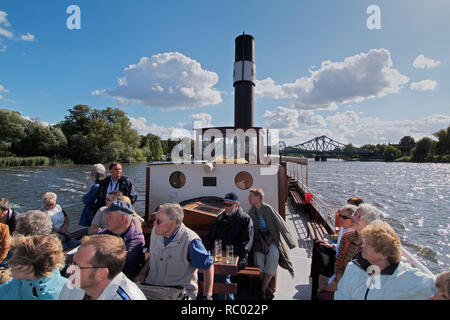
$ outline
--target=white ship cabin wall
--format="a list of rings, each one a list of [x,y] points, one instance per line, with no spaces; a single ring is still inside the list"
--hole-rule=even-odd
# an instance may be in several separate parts
[[[279,212],[278,203],[278,174],[265,175],[261,174],[261,169],[270,167],[269,165],[257,164],[235,164],[202,162],[198,163],[166,164],[149,164],[150,172],[149,199],[149,211],[153,213],[158,205],[168,202],[180,202],[191,199],[204,196],[213,196],[223,198],[228,192],[233,192],[238,195],[242,209],[246,212],[250,209],[250,205],[248,201],[249,190],[252,188],[262,188],[264,191],[264,202],[268,203]],[[247,185],[245,190],[239,188],[235,182],[236,176],[242,172],[247,172],[252,178],[252,183]],[[171,174],[178,175],[174,172],[181,172],[185,178],[185,184],[179,188],[172,186],[170,182]],[[204,179],[207,184],[212,186],[205,186]]]

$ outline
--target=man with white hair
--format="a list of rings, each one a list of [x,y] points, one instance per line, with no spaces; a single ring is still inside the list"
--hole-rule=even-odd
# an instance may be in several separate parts
[[[135,227],[133,220],[133,214],[135,210],[133,206],[124,201],[116,200],[111,205],[106,211],[107,228],[99,231],[99,234],[107,234],[119,236],[123,239],[127,250],[126,262],[122,271],[128,278],[133,279],[138,273],[145,261],[145,256],[143,251],[145,244],[144,235]]]
[[[182,223],[184,215],[183,209],[178,203],[167,203],[160,206],[156,214],[155,224],[151,234],[150,245],[150,255],[149,260],[144,266],[134,280],[143,283],[139,286],[148,299],[161,299],[161,295],[171,290],[175,293],[168,295],[163,299],[182,299],[184,298],[195,299],[198,292],[198,284],[197,269],[204,269],[204,294],[206,299],[212,299],[212,295],[214,271],[213,259],[210,253],[205,249],[199,236],[193,231],[188,228]],[[177,288],[183,291],[178,293]]]

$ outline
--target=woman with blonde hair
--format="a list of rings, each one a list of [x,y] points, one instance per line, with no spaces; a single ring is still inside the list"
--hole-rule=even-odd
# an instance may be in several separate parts
[[[407,263],[401,262],[402,251],[400,238],[398,236],[389,224],[380,220],[376,220],[366,227],[361,231],[362,239],[362,250],[356,256],[347,266],[334,295],[334,300],[428,300],[434,293],[434,281],[432,277],[421,272]]]
[[[60,240],[55,236],[29,236],[17,235],[12,238],[11,245],[12,256],[8,262],[10,266],[13,279],[9,280],[0,286],[0,300],[57,300],[62,289],[67,279],[61,276],[60,269],[64,267],[65,258],[62,249]]]

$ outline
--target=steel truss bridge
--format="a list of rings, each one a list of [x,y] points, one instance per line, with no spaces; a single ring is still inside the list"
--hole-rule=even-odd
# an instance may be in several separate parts
[[[327,156],[350,156],[358,154],[359,155],[367,155],[371,154],[370,152],[347,150],[346,147],[347,145],[323,135],[305,142],[292,146],[287,147],[288,149],[293,150],[298,154],[311,155],[315,156],[316,160],[321,160],[326,161]]]

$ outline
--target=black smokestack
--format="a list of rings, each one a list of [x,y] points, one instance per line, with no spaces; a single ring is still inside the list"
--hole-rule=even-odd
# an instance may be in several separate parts
[[[235,89],[235,127],[253,127],[254,109],[254,97],[255,75],[254,50],[254,38],[250,35],[239,35],[235,40],[235,61],[234,68],[233,85]]]

